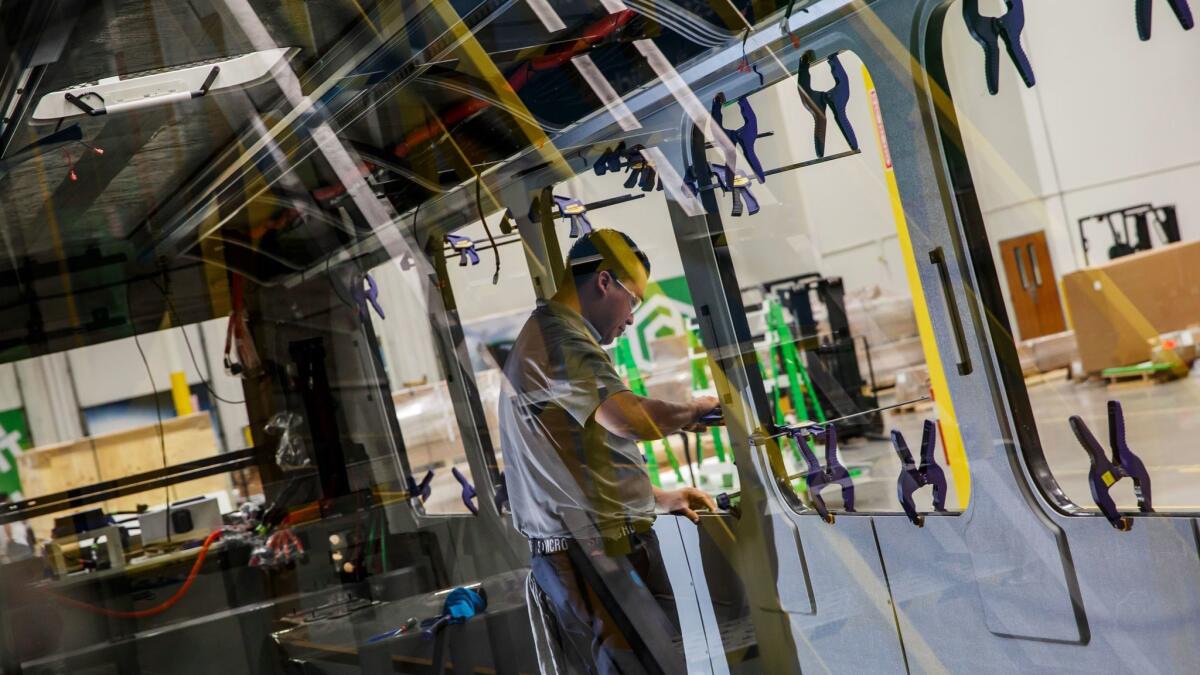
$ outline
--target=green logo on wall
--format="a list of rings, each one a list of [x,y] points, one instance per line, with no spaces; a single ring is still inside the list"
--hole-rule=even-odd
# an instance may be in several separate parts
[[[32,445],[23,408],[18,408],[0,412],[0,492],[8,493],[15,498],[20,492],[21,486],[16,464],[16,457]]]
[[[661,280],[648,286],[643,303],[634,316],[635,321],[633,338],[635,355],[640,367],[647,367],[651,361],[649,343],[655,339],[672,335],[682,334],[689,319],[694,318],[694,309],[685,277],[680,276]]]

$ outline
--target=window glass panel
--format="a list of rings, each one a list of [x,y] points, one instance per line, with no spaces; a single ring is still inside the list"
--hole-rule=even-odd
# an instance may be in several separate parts
[[[840,459],[853,483],[857,511],[900,511],[895,489],[902,465],[889,437],[898,429],[918,462],[925,420],[935,421],[935,458],[947,477],[947,509],[965,508],[970,480],[948,397],[932,402],[934,365],[926,359],[937,351],[914,306],[914,294],[920,292],[908,270],[912,254],[901,249],[908,235],[901,236],[887,186],[888,176],[864,68],[855,54],[841,53],[838,58],[849,88],[848,118],[862,152],[854,152],[830,113],[823,160],[816,156],[812,118],[805,110],[794,79],[781,82],[749,96],[760,134],[755,149],[765,170],[796,167],[769,175],[764,184],[752,177],[746,188],[762,209],[753,215],[745,208],[739,216],[731,194],[718,191],[721,216],[761,360],[762,372],[780,426],[855,416],[835,424]],[[791,483],[808,499],[804,474],[809,466],[792,438],[783,437],[779,444]],[[836,86],[832,68],[825,62],[811,66],[812,89],[823,92]],[[737,131],[746,121],[739,104],[724,106],[724,128]],[[819,492],[831,509],[843,503],[836,484]],[[919,511],[931,510],[932,490],[918,490],[914,501]],[[751,167],[740,145],[737,169],[751,177]],[[813,455],[824,466],[824,446],[816,441]],[[724,163],[720,151],[709,150],[710,162]],[[852,199],[846,197],[849,184],[855,186]]]
[[[1190,436],[1200,384],[1191,371],[1200,324],[1200,305],[1194,303],[1199,231],[1175,213],[1200,207],[1193,186],[1200,175],[1194,160],[1200,151],[1200,133],[1173,120],[1193,118],[1200,107],[1200,89],[1175,66],[1194,57],[1196,48],[1170,12],[1155,13],[1152,40],[1140,41],[1134,16],[1118,8],[1076,2],[1028,3],[1024,39],[1038,76],[1033,90],[1024,88],[1006,54],[1001,53],[999,93],[990,96],[984,79],[983,54],[958,17],[961,3],[948,10],[944,42],[947,76],[987,237],[991,244],[1003,305],[992,310],[1006,315],[1020,363],[1004,364],[1013,374],[1016,424],[1037,431],[1023,449],[1030,458],[1047,463],[1056,485],[1042,486],[1086,509],[1096,509],[1088,476],[1089,456],[1073,431],[1070,418],[1078,415],[1108,454],[1108,401],[1118,401],[1123,409],[1128,446],[1144,463],[1153,482],[1153,505],[1157,511],[1193,510],[1200,502],[1200,490],[1194,469],[1200,458]],[[1015,239],[1028,257],[1036,287],[1027,291],[1006,260]],[[1111,37],[1101,41],[1064,39],[1082,9],[1088,11],[1093,32]],[[1129,480],[1113,485],[1111,493],[1121,511],[1136,511],[1139,503]],[[1122,82],[1122,96],[1109,96],[1112,82]],[[1157,100],[1151,112],[1138,102],[1148,97]]]

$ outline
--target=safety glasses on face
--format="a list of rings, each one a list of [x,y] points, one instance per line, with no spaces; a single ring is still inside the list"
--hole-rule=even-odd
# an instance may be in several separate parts
[[[631,291],[613,274],[612,278],[615,283],[630,296],[630,311],[635,312],[643,301],[639,298]]]

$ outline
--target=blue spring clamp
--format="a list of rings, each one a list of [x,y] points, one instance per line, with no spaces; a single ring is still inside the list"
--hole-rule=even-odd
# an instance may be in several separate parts
[[[663,190],[662,180],[658,178],[656,170],[642,154],[644,146],[636,145],[626,153],[626,169],[630,173],[623,185],[628,190],[636,185],[644,192],[654,191],[657,184],[657,190]]]
[[[412,475],[407,476],[406,481],[408,492],[410,498],[419,498],[423,501],[427,501],[431,494],[431,482],[434,477],[434,470],[429,470],[423,478],[419,485]]]
[[[714,98],[711,105],[711,114],[715,122],[721,127],[732,143],[742,148],[744,156],[760,183],[766,181],[766,175],[756,151],[755,144],[758,138],[758,126],[757,117],[747,97],[743,97],[737,101],[743,120],[743,125],[734,131],[723,127],[723,109],[726,99],[723,93],[718,93]]]
[[[924,422],[920,454],[920,466],[916,465],[902,432],[893,429],[891,433],[892,444],[902,463],[902,468],[897,484],[898,499],[909,520],[918,527],[923,527],[925,520],[924,516],[918,514],[912,496],[915,491],[927,485],[933,485],[933,510],[940,513],[946,511],[945,505],[948,488],[944,472],[936,462],[934,452],[936,445],[936,423],[928,419]]]
[[[1152,29],[1153,0],[1136,0],[1135,9],[1139,37],[1143,41],[1150,41]],[[1174,13],[1184,30],[1191,30],[1194,26],[1194,20],[1188,0],[1168,0]]]
[[[368,317],[368,304],[376,313],[382,319],[386,319],[384,312],[378,301],[379,290],[377,284],[370,273],[366,273],[359,285],[354,288],[352,293],[359,308],[360,317],[365,321]],[[361,286],[362,282],[366,282],[366,289]]]
[[[1021,37],[1025,24],[1025,16],[1023,0],[1006,0],[1007,12],[1000,17],[987,17],[979,14],[979,0],[963,0],[963,14],[967,29],[971,35],[983,48],[985,56],[985,71],[989,93],[995,96],[999,90],[999,40],[1003,40],[1010,57],[1027,87],[1033,87],[1036,83],[1036,78],[1030,61],[1021,43]]]
[[[459,252],[460,256],[459,266],[462,267],[479,264],[480,258],[473,242],[470,238],[463,236],[450,234],[446,234],[445,236],[452,249]]]
[[[797,81],[802,101],[814,119],[814,144],[817,157],[822,159],[825,155],[827,123],[826,108],[832,112],[842,134],[851,149],[856,151],[860,148],[857,137],[847,114],[850,92],[849,78],[837,55],[833,53],[827,60],[836,85],[828,91],[813,90],[810,70],[812,63],[811,54],[807,54],[798,68]]]
[[[477,497],[477,491],[464,475],[459,471],[457,467],[451,467],[452,474],[462,487],[462,492],[461,496],[464,504],[473,515],[478,515],[478,506],[471,501]]]
[[[788,432],[798,446],[807,466],[806,470],[801,474],[804,478],[809,496],[816,511],[825,522],[831,524],[835,522],[835,515],[830,513],[820,493],[824,487],[834,484],[841,486],[843,510],[851,513],[855,512],[854,498],[854,484],[848,471],[840,462],[837,456],[837,433],[834,425],[808,426]],[[809,436],[824,441],[825,457],[825,464],[823,468],[807,442]]]
[[[1112,460],[1105,456],[1104,450],[1083,420],[1078,416],[1070,416],[1069,424],[1077,439],[1090,456],[1089,482],[1094,502],[1112,526],[1120,531],[1129,531],[1133,524],[1132,519],[1121,516],[1110,494],[1110,488],[1123,477],[1132,479],[1139,512],[1153,512],[1150,477],[1141,459],[1131,451],[1127,445],[1122,406],[1115,400],[1107,403],[1108,422]]]

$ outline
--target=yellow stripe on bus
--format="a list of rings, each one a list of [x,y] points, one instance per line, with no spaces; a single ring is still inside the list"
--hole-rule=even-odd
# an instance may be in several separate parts
[[[969,502],[971,486],[968,463],[945,372],[937,347],[921,280],[919,276],[914,249],[899,192],[878,98],[870,73],[864,64],[862,68],[869,104],[872,108],[876,136],[881,151],[880,155],[906,272],[912,292],[914,309],[924,355],[928,369],[940,427],[960,509],[965,509]]]

